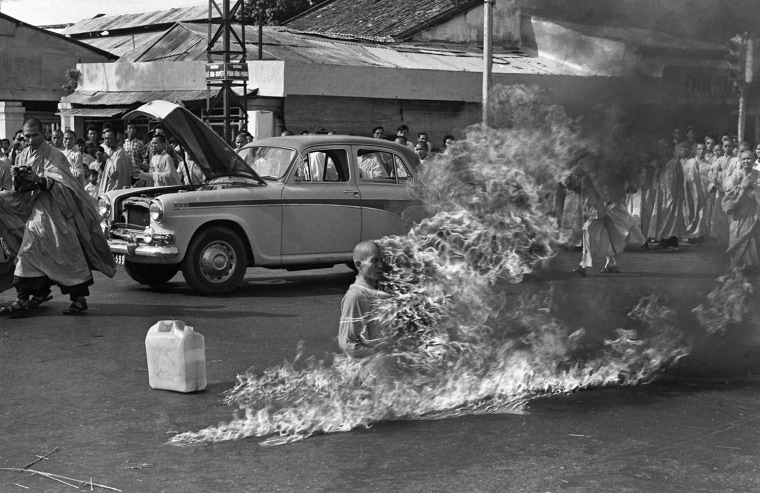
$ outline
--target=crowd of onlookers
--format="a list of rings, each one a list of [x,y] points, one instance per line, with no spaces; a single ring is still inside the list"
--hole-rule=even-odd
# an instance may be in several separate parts
[[[185,162],[184,156],[174,138],[160,125],[154,126],[146,136],[137,136],[137,127],[131,123],[127,125],[123,134],[106,123],[101,129],[92,124],[86,128],[86,139],[79,138],[73,130],[53,130],[46,138],[51,145],[63,152],[70,163],[72,173],[94,198],[105,192],[115,189],[160,185],[201,184],[204,178],[202,170],[190,159]],[[442,148],[437,148],[432,145],[426,132],[418,132],[416,143],[408,139],[409,129],[406,125],[399,125],[394,139],[387,138],[383,126],[374,127],[372,134],[374,138],[392,140],[413,149],[424,163],[432,154],[446,149],[454,140],[453,135],[446,135],[442,142]],[[0,189],[11,189],[11,168],[14,164],[17,156],[26,145],[23,133],[20,129],[11,140],[5,139],[0,140]],[[248,131],[235,135],[234,148],[239,151],[254,138]],[[305,129],[301,134],[337,134],[321,128],[312,133]],[[281,136],[294,135],[289,130],[283,130]]]
[[[429,134],[424,131],[418,132],[416,143],[409,139],[410,130],[406,124],[401,124],[396,129],[395,136],[389,137],[386,133],[384,126],[377,126],[372,129],[371,135],[373,138],[392,141],[410,148],[415,151],[421,161],[424,162],[434,154],[444,152],[455,140],[454,135],[448,134],[443,137],[441,147],[435,147],[429,138]],[[313,134],[337,135],[336,131],[329,131],[320,127]],[[286,129],[282,131],[281,136],[288,136],[295,135],[291,131]],[[309,135],[313,133],[308,130],[303,130],[300,135]]]

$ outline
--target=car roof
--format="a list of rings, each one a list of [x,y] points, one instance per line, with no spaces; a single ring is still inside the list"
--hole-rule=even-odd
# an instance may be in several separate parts
[[[391,148],[405,155],[412,161],[418,158],[415,151],[403,145],[387,140],[361,136],[335,134],[335,135],[312,134],[310,135],[299,135],[279,137],[271,137],[259,139],[245,145],[244,148],[263,146],[272,146],[293,148],[299,151],[309,146],[322,144],[331,145],[357,145],[380,146]]]

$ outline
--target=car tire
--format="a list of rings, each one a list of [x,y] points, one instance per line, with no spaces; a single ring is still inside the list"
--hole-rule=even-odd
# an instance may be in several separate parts
[[[124,270],[132,279],[141,284],[152,286],[157,286],[165,284],[173,278],[179,270],[179,265],[175,264],[153,264],[135,263],[125,259],[124,266]]]
[[[247,254],[243,242],[237,234],[228,228],[220,227],[211,227],[198,233],[191,242],[184,258],[182,267],[183,275],[190,286],[203,295],[222,295],[234,291],[242,281],[247,269]]]

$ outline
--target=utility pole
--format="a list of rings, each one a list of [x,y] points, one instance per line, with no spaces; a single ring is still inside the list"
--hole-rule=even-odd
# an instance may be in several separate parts
[[[489,93],[492,81],[492,60],[493,56],[492,47],[493,15],[493,10],[494,0],[484,0],[483,53],[483,69],[482,92],[482,121],[483,125],[488,125],[488,111]]]
[[[223,138],[229,145],[232,141],[232,125],[235,124],[237,133],[247,128],[247,104],[245,98],[247,92],[248,68],[246,61],[245,30],[245,22],[240,23],[240,35],[234,30],[235,18],[242,9],[243,0],[236,0],[231,6],[231,0],[221,0],[221,8],[217,0],[209,0],[209,34],[207,51],[206,80],[208,91],[207,104],[204,119],[209,126],[218,126],[221,122]],[[213,33],[212,28],[214,10],[220,15],[219,27]],[[242,87],[243,97],[234,92],[234,87]],[[222,44],[221,50],[215,48],[215,44],[221,40]],[[222,62],[215,61],[213,57],[222,55]],[[233,48],[232,39],[236,40],[237,48]],[[213,90],[217,91],[216,96],[211,96]]]

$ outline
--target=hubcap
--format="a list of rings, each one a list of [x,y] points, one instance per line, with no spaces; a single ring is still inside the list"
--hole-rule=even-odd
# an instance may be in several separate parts
[[[235,252],[229,244],[225,242],[216,242],[207,246],[200,258],[200,269],[204,278],[211,282],[223,282],[230,278],[235,268],[237,261],[235,257]]]

